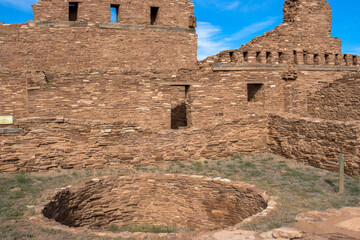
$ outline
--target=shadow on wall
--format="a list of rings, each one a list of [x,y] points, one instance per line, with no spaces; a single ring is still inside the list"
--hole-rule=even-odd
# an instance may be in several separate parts
[[[171,128],[174,129],[178,129],[182,127],[186,127],[188,125],[187,120],[187,107],[185,102],[182,103],[174,108],[171,109]]]

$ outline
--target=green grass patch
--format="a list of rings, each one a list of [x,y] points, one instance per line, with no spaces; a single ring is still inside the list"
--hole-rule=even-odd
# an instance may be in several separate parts
[[[28,220],[28,216],[39,214],[26,206],[43,204],[47,201],[47,197],[54,193],[54,189],[70,185],[74,186],[94,177],[106,175],[121,176],[142,174],[151,172],[156,174],[173,173],[228,178],[232,180],[248,182],[265,191],[269,194],[278,198],[277,210],[265,217],[257,219],[253,222],[242,226],[248,230],[265,231],[283,226],[288,226],[292,224],[296,215],[302,212],[317,210],[322,211],[329,208],[340,208],[350,206],[359,206],[360,198],[360,179],[346,176],[345,183],[345,194],[338,194],[338,174],[319,169],[309,167],[272,155],[254,155],[250,156],[231,156],[225,159],[187,162],[177,162],[154,165],[140,166],[133,168],[94,170],[61,170],[48,173],[27,174],[23,173],[14,175],[0,174],[0,231],[4,239],[52,239],[56,238],[63,239],[108,239],[86,234],[72,234],[48,228],[35,228]],[[125,232],[173,233],[187,230],[161,225],[152,224],[148,225],[134,225],[122,227],[110,225],[107,231],[118,232]]]
[[[135,233],[133,232],[153,233],[174,233],[178,232],[178,229],[176,227],[163,225],[132,225],[122,226],[114,225],[110,225],[107,229],[107,231],[116,232],[130,232]]]

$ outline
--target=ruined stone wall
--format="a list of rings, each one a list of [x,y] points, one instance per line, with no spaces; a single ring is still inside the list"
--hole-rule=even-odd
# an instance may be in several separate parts
[[[27,82],[26,78],[23,78],[23,73],[19,72],[14,72],[10,73],[9,71],[3,70],[0,69],[0,94],[1,98],[0,105],[0,115],[10,115],[14,116],[18,118],[24,117],[28,115],[27,108],[27,93],[26,88]]]
[[[260,212],[266,208],[269,197],[261,191],[247,184],[221,179],[211,179],[199,176],[146,174],[122,177],[103,177],[89,181],[77,189],[72,188],[62,190],[52,197],[50,202],[44,207],[43,214],[49,218],[71,227],[89,226],[91,228],[106,228],[109,224],[120,226],[143,225],[163,224],[181,229],[201,230],[218,229],[232,226],[255,214]]]
[[[165,129],[161,131],[142,128],[134,122],[108,121],[88,121],[84,119],[74,120],[61,117],[55,118],[34,118],[18,119],[17,125],[25,131],[20,134],[0,134],[0,172],[37,171],[43,171],[55,168],[101,168],[113,166],[148,164],[167,161],[184,161],[206,159],[217,159],[226,158],[230,155],[265,152],[267,148],[267,116],[243,116],[243,118],[201,129],[183,129],[177,130]]]
[[[260,64],[277,64],[300,65],[360,66],[359,56],[341,53],[341,40],[331,36],[331,9],[327,0],[286,0],[284,4],[283,14],[284,22],[272,30],[260,36],[253,39],[239,49],[225,51],[209,59],[215,62],[224,63],[247,64],[247,63]]]
[[[195,27],[191,21],[194,17],[194,3],[189,0],[134,0],[130,1],[124,0],[92,0],[72,1],[54,0],[50,1],[44,0],[40,0],[37,4],[33,5],[34,19],[35,22],[42,21],[69,21],[69,2],[78,2],[78,12],[77,21],[80,22],[105,23],[110,23],[111,16],[110,9],[111,5],[118,5],[118,24],[135,25],[151,25],[151,7],[158,7],[157,19],[153,25],[162,26],[167,26],[183,28]]]
[[[196,64],[196,32],[192,29],[175,29],[170,27],[152,28],[141,26],[133,28],[121,25],[109,25],[94,26],[78,23],[74,26],[69,23],[61,24],[47,24],[41,27],[35,23],[8,25],[0,25],[0,65],[11,70],[43,70],[51,72],[72,72],[93,69],[119,69],[123,71],[135,71],[142,72],[150,70],[163,71],[175,71],[181,68],[193,68]]]
[[[332,83],[326,85],[322,88],[314,93],[308,96],[307,108],[307,112],[310,116],[318,118],[333,120],[349,121],[354,120],[360,120],[360,99],[359,95],[360,89],[360,74],[352,74],[338,80]]]
[[[269,147],[272,152],[304,163],[314,167],[325,169],[336,172],[339,166],[339,153],[345,154],[345,172],[350,175],[360,175],[359,143],[360,125],[355,122],[344,122],[305,118],[300,118],[297,116],[286,116],[272,115],[269,119]]]

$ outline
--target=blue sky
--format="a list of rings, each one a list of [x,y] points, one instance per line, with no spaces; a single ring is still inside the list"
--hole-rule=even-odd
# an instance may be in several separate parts
[[[282,24],[282,9],[284,0],[195,0],[195,10],[198,22],[197,32],[198,34],[198,58],[203,59],[208,56],[214,55],[223,50],[232,49],[236,49],[249,41],[254,37],[262,34],[272,29],[277,25]],[[360,0],[328,0],[333,11],[333,36],[342,39],[342,46],[343,52],[356,54],[360,55]],[[15,23],[26,22],[32,19],[31,5],[37,2],[37,0],[0,0],[0,22],[11,23]]]

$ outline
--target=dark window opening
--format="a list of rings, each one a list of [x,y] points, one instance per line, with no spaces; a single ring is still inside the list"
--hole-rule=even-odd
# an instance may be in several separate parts
[[[283,52],[279,52],[278,55],[279,60],[278,61],[279,63],[283,63],[284,61],[284,56]]]
[[[256,52],[256,61],[260,63],[261,61],[261,52]]]
[[[319,65],[320,61],[319,56],[318,54],[314,54],[314,63],[315,65]]]
[[[159,7],[151,7],[151,25],[155,25],[156,23],[156,22],[158,15]]]
[[[111,18],[111,22],[114,23],[118,22],[119,20],[119,5],[111,4],[113,5],[110,5]]]
[[[357,61],[357,56],[353,56],[353,65],[356,66],[358,62]]]
[[[243,52],[243,57],[245,62],[248,62],[248,52]]]
[[[183,128],[188,126],[188,97],[190,85],[186,85],[184,86],[172,86],[171,97],[171,129],[176,129]]]
[[[266,52],[266,61],[267,63],[271,63],[271,59],[272,55],[271,52]]]
[[[263,84],[247,84],[248,102],[260,102],[264,100],[264,95]]]
[[[78,15],[78,3],[76,2],[70,2],[69,5],[69,21],[77,21]]]
[[[234,62],[234,52],[232,51],[230,52],[229,53],[230,61],[233,62]]]
[[[308,56],[307,53],[304,53],[303,56],[303,61],[305,65],[307,64],[307,60]]]
[[[297,53],[297,51],[293,51],[294,59],[294,63],[297,64],[298,64]]]
[[[346,54],[344,54],[343,58],[346,65],[348,65],[348,59]]]
[[[328,65],[330,63],[330,59],[329,54],[325,54],[325,65]]]
[[[335,65],[339,65],[339,54],[335,54]]]

